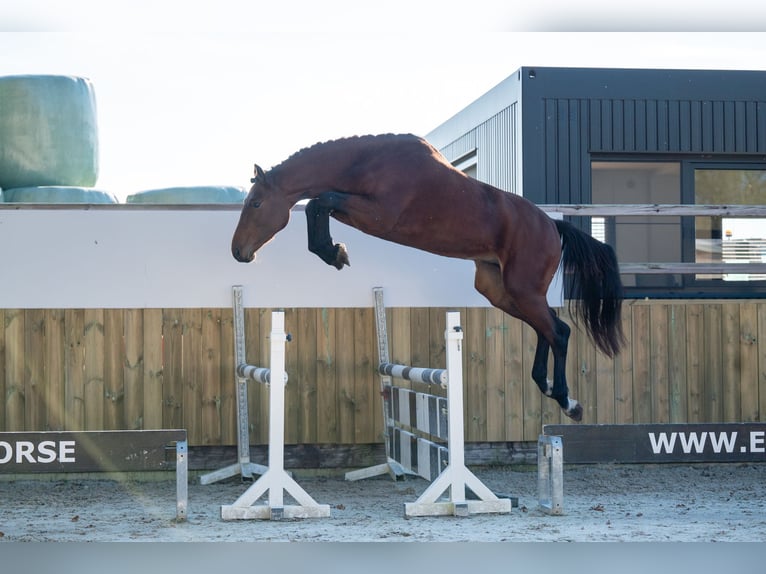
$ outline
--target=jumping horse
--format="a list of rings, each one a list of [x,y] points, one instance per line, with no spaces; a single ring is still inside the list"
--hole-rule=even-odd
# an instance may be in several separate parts
[[[329,227],[329,217],[376,237],[443,256],[475,261],[475,288],[494,306],[530,325],[537,333],[537,344],[531,376],[543,394],[556,400],[567,416],[580,422],[584,408],[568,394],[565,367],[570,328],[547,304],[546,291],[559,266],[563,265],[573,315],[601,351],[611,357],[618,353],[624,339],[621,328],[622,287],[617,259],[612,248],[564,221],[554,220],[528,200],[476,180],[453,168],[435,148],[417,136],[392,134],[346,138],[317,144],[298,152],[267,172],[257,166],[232,241],[232,254],[239,262],[251,262],[257,251],[287,225],[293,205],[306,199],[308,250],[339,270],[350,263],[345,244],[333,242]],[[553,353],[553,383],[546,378],[549,351]]]

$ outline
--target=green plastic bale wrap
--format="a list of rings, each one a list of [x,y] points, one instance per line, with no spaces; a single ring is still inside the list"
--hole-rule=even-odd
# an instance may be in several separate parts
[[[127,196],[126,202],[139,204],[199,204],[242,203],[246,195],[245,191],[238,187],[216,186],[197,186],[193,187],[175,187],[143,191]]]
[[[4,202],[9,203],[26,203],[67,204],[71,203],[86,204],[113,204],[118,202],[114,195],[106,191],[90,188],[63,186],[42,186],[7,189],[3,190]]]
[[[98,176],[98,139],[95,94],[91,83],[83,78],[64,76],[29,75],[0,77],[0,187],[7,189],[53,185],[91,187],[96,183]]]

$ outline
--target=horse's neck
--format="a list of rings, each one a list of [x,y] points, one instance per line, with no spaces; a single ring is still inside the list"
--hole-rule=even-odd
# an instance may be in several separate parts
[[[308,149],[290,158],[274,169],[274,175],[278,186],[292,203],[305,199],[311,199],[323,191],[336,188],[338,184],[338,178],[343,172],[343,166],[349,164],[348,155],[342,150],[316,149]]]

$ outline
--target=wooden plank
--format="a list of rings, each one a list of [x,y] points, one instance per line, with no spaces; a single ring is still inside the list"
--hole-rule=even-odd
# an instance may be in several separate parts
[[[597,353],[596,349],[584,331],[580,330],[577,336],[577,345],[578,389],[578,394],[574,396],[583,405],[583,423],[594,423],[599,422],[598,401],[599,391],[596,373],[596,357]]]
[[[649,378],[651,387],[651,421],[664,423],[669,422],[669,406],[668,402],[669,392],[668,367],[668,307],[664,305],[651,305],[649,314],[651,343],[650,341],[650,374]]]
[[[686,343],[688,336],[686,324],[686,306],[682,304],[669,304],[668,309],[669,313],[668,336],[668,370],[669,394],[668,399],[669,417],[668,421],[672,423],[687,421],[688,403]]]
[[[84,330],[83,343],[85,351],[84,376],[84,430],[104,430],[104,397],[105,393],[104,378],[104,309],[84,309]]]
[[[720,304],[711,303],[704,306],[704,330],[706,334],[704,356],[704,369],[705,375],[703,379],[705,396],[705,421],[712,422],[723,422],[722,351],[722,327],[721,308]]]
[[[220,351],[221,365],[221,399],[220,403],[221,429],[221,444],[237,444],[236,380],[233,317],[233,312],[231,308],[223,308],[221,312],[221,347]]]
[[[704,422],[705,405],[704,362],[705,335],[703,305],[698,303],[685,306],[687,322],[686,331],[687,383],[688,394],[686,420],[693,423]]]
[[[44,341],[45,321],[45,311],[40,309],[28,309],[25,313],[25,344],[24,365],[25,373],[24,377],[25,417],[24,428],[27,430],[44,431],[46,415],[44,408],[45,407],[46,385],[44,368],[45,362],[45,345]]]
[[[597,391],[596,399],[598,422],[608,424],[616,422],[615,407],[615,374],[614,369],[615,365],[613,359],[598,351],[595,355],[595,384]],[[543,424],[554,424],[554,422],[545,420]]]
[[[6,374],[5,366],[7,361],[5,331],[5,310],[0,308],[0,398],[3,398],[0,402],[0,432],[5,430],[7,424],[5,398],[7,397]]]
[[[345,444],[355,444],[355,394],[354,379],[355,375],[354,332],[354,313],[352,309],[338,309],[336,315],[336,369],[338,396],[338,405],[337,409],[338,417],[339,441]]]
[[[245,323],[247,351],[246,356],[248,364],[252,364],[257,366],[268,367],[270,362],[270,340],[272,309],[253,309],[251,313],[246,312],[246,318]],[[252,444],[268,444],[269,404],[269,389],[264,385],[258,384],[254,385],[248,384],[248,394],[250,426],[250,439]]]
[[[124,346],[123,384],[124,392],[124,428],[130,430],[142,430],[144,421],[144,347],[144,324],[143,319],[144,313],[142,309],[123,309]]]
[[[143,342],[142,411],[143,415],[142,428],[149,429],[163,428],[164,400],[164,382],[166,374],[164,370],[164,358],[163,325],[164,315],[162,309],[144,309],[143,314]]]
[[[355,377],[354,388],[354,443],[365,443],[374,441],[377,437],[376,429],[382,428],[382,408],[379,402],[378,384],[376,370],[377,364],[374,319],[374,309],[370,308],[358,308],[353,310],[355,339],[354,350],[354,373]]]
[[[633,343],[631,335],[632,331],[632,311],[630,306],[624,304],[621,319],[623,331],[626,337],[626,343],[619,354],[614,359],[615,380],[614,387],[615,413],[615,423],[622,423],[629,424],[634,422],[633,415],[634,411],[633,406]]]
[[[409,365],[419,367],[425,367],[430,366],[430,339],[431,341],[430,326],[429,309],[421,308],[415,308],[411,310],[411,357],[412,361]]]
[[[722,317],[722,328],[721,332],[722,342],[722,377],[721,382],[723,406],[723,422],[734,422],[741,421],[741,364],[742,348],[740,326],[740,305],[735,303],[725,303],[721,305]]]
[[[387,323],[387,329],[389,336],[389,352],[391,363],[414,366],[412,362],[412,335],[411,324],[412,309],[408,308],[392,308],[388,310]],[[400,386],[409,386],[409,381],[402,381],[396,383]]]
[[[463,377],[465,418],[465,440],[470,442],[487,440],[487,389],[486,380],[487,376],[486,365],[486,314],[483,308],[468,308],[460,315],[464,333],[463,350]],[[432,363],[428,366],[439,366],[446,363]]]
[[[285,388],[285,443],[290,444],[299,444],[299,428],[301,416],[301,388],[302,384],[298,348],[299,344],[294,339],[286,348],[285,370],[292,379]],[[285,331],[290,334],[301,333],[301,325],[304,309],[285,309]]]
[[[46,430],[60,431],[65,429],[65,311],[58,309],[51,309],[45,311],[45,355],[46,361],[45,370],[47,389],[45,400],[46,410]]]
[[[636,423],[652,422],[652,403],[650,373],[650,362],[651,358],[650,339],[647,335],[650,325],[650,307],[645,305],[632,305],[633,327],[632,336],[634,348],[633,361],[633,401],[634,411],[633,418]]]
[[[163,371],[163,383],[162,387],[163,395],[162,403],[163,407],[162,426],[166,428],[183,428],[184,424],[182,408],[183,404],[182,359],[183,321],[182,321],[181,309],[164,309],[163,316],[164,366]]]
[[[182,361],[181,365],[182,389],[182,419],[183,423],[180,428],[187,428],[189,442],[196,444],[203,444],[202,426],[202,404],[203,400],[202,369],[202,309],[182,309],[180,314],[182,323]]]
[[[663,216],[708,216],[731,217],[766,217],[766,205],[727,205],[683,204],[550,204],[538,205],[543,211],[559,213],[570,216],[633,216],[640,215]]]
[[[5,315],[6,365],[5,366],[6,386],[5,404],[6,430],[11,431],[19,431],[24,430],[25,421],[24,388],[25,374],[24,370],[25,336],[25,314],[23,310],[17,309],[7,309]]]
[[[758,420],[762,421],[766,420],[766,303],[759,301],[757,314],[758,332],[758,360],[759,364],[758,387]]]
[[[759,390],[758,380],[759,376],[758,361],[758,309],[759,305],[753,302],[745,302],[739,305],[740,329],[740,338],[741,360],[740,379],[741,409],[740,420],[744,422],[759,422]]]
[[[85,314],[83,309],[66,309],[65,314],[65,415],[64,422],[66,430],[85,430],[85,411],[84,407],[85,387]]]
[[[298,388],[300,407],[297,415],[298,421],[298,443],[317,443],[317,427],[319,423],[317,411],[318,388],[317,390],[318,352],[317,331],[319,327],[317,317],[320,310],[314,309],[301,309],[299,313],[299,321],[294,339],[290,346],[297,359],[299,378],[296,382]]]
[[[504,370],[505,334],[504,313],[498,309],[488,308],[485,311],[486,385],[486,416],[487,420],[486,429],[487,440],[505,440],[506,412],[506,379]],[[474,384],[481,384],[477,380]]]
[[[200,383],[201,387],[201,420],[202,424],[200,444],[220,444],[222,436],[222,364],[231,363],[231,360],[226,361],[222,355],[221,339],[222,331],[222,310],[218,308],[208,308],[202,310]]]
[[[337,384],[336,364],[337,360],[336,347],[336,309],[323,308],[316,310],[318,314],[316,348],[317,361],[316,370],[316,405],[317,427],[316,442],[321,443],[337,443],[339,439],[337,400],[338,393]]]
[[[526,382],[525,374],[523,370],[522,349],[522,322],[506,314],[503,314],[504,344],[504,354],[503,359],[506,384],[505,395],[505,440],[514,441],[521,441],[524,435],[523,417],[524,411],[524,386]]]
[[[531,374],[537,339],[534,330],[525,323],[522,323],[522,360],[524,377],[523,384],[523,440],[536,440],[531,437],[538,437],[540,433],[542,416],[542,400],[551,400],[544,397],[531,378]]]
[[[126,424],[124,413],[124,368],[126,361],[125,354],[123,309],[104,309],[104,430],[124,429]]]

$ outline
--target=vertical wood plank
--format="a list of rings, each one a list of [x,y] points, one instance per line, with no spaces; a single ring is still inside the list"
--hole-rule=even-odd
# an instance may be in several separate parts
[[[486,321],[485,310],[481,308],[468,308],[461,313],[464,333],[463,370],[464,405],[466,422],[464,439],[468,442],[487,441],[487,409],[486,334]],[[441,366],[446,363],[432,363],[428,366]]]
[[[76,431],[85,429],[85,313],[83,309],[66,309],[65,314],[65,414],[64,422],[66,430]]]
[[[124,411],[125,407],[124,396],[124,368],[126,361],[125,352],[123,310],[119,309],[104,309],[104,430],[125,429]]]
[[[85,351],[84,380],[84,416],[85,430],[104,430],[104,397],[105,393],[104,382],[104,309],[84,309],[84,330],[83,343]]]
[[[45,429],[59,431],[64,430],[65,420],[65,311],[60,309],[51,309],[45,311],[45,352],[46,362],[45,371],[47,382],[47,393],[45,399],[45,404],[47,408]]]
[[[355,354],[354,385],[355,408],[354,417],[354,443],[359,444],[374,442],[377,438],[375,421],[380,421],[381,415],[376,413],[382,411],[375,399],[377,386],[375,364],[376,346],[374,342],[374,308],[358,308],[353,310],[355,341],[354,350]]]
[[[317,389],[318,355],[317,331],[319,326],[317,320],[317,316],[322,310],[310,308],[300,310],[298,324],[296,328],[297,335],[291,344],[298,363],[299,380],[297,382],[299,396],[298,429],[298,442],[304,444],[312,444],[317,442],[318,426],[317,406],[318,393]]]
[[[505,335],[504,356],[504,364],[506,384],[505,396],[506,427],[505,431],[506,441],[522,441],[524,436],[524,387],[526,380],[523,365],[522,348],[523,344],[522,333],[522,322],[506,314],[503,314],[503,323]]]
[[[317,310],[318,314],[316,349],[317,360],[316,379],[317,396],[316,400],[317,410],[317,443],[339,443],[337,400],[338,392],[337,387],[336,364],[337,360],[336,349],[336,309],[324,308]]]
[[[163,338],[164,344],[163,393],[163,405],[162,428],[184,428],[183,413],[182,353],[183,327],[181,309],[170,308],[163,311]],[[190,441],[191,436],[187,435]]]
[[[578,335],[577,339],[579,394],[576,398],[580,401],[583,407],[583,423],[590,424],[594,424],[600,421],[598,408],[599,404],[598,398],[600,390],[598,387],[596,362],[597,350],[585,332],[581,331]]]
[[[597,422],[600,424],[614,424],[616,416],[615,407],[615,403],[616,385],[614,367],[614,360],[606,356],[603,352],[597,351],[595,355],[595,386],[597,390]]]
[[[25,373],[24,368],[25,356],[25,314],[23,310],[17,309],[7,309],[5,315],[6,365],[5,366],[6,384],[5,406],[6,422],[6,431],[25,431],[25,400],[24,395]]]
[[[486,394],[487,440],[495,442],[505,441],[506,413],[505,409],[506,403],[506,378],[504,369],[505,365],[505,326],[502,311],[494,308],[485,308],[486,385],[487,389]]]
[[[181,395],[183,403],[182,412],[183,428],[187,429],[189,444],[203,444],[202,427],[202,406],[203,400],[202,377],[202,309],[188,309],[181,310],[182,326],[182,358],[181,371],[183,390]]]
[[[166,374],[164,368],[164,340],[163,336],[164,320],[164,314],[162,309],[144,309],[143,314],[143,367],[142,410],[143,414],[142,429],[162,429],[164,422],[164,382]],[[167,428],[175,428],[168,423]]]
[[[651,418],[652,422],[665,423],[669,422],[668,388],[669,390],[668,373],[668,307],[664,304],[655,304],[650,307],[651,356],[650,371],[652,410]]]
[[[221,445],[237,445],[236,379],[233,317],[233,311],[231,307],[221,309],[221,400],[220,408],[221,414]]]
[[[36,431],[44,431],[46,415],[44,408],[47,389],[44,370],[45,360],[45,342],[44,338],[45,324],[45,311],[41,309],[28,309],[25,313],[25,334],[24,375],[25,419],[24,426],[25,430]]]
[[[7,361],[5,331],[5,310],[0,308],[0,398],[2,398],[2,402],[0,402],[0,432],[7,431],[6,400],[7,395],[6,376],[6,367]]]
[[[410,308],[391,308],[387,317],[387,330],[389,334],[389,355],[391,362],[396,364],[413,365],[412,360],[412,333],[411,329],[412,313]],[[376,363],[380,358],[376,356]],[[400,381],[405,384],[408,381]]]
[[[337,407],[339,439],[342,444],[353,444],[355,437],[355,390],[354,386],[355,368],[354,339],[354,314],[353,309],[337,309],[336,316],[336,370],[338,394],[338,403]]]
[[[630,306],[624,305],[621,319],[623,331],[628,339],[625,346],[615,358],[615,389],[614,393],[615,403],[615,423],[620,424],[630,424],[634,423],[633,412],[633,353],[634,345],[631,337],[632,329],[632,311]]]
[[[270,367],[270,349],[272,318],[272,309],[253,309],[251,313],[247,314],[245,323],[247,351],[246,356],[248,364],[264,367]],[[268,444],[269,406],[269,388],[261,384],[249,384],[248,389],[250,426],[252,444]],[[287,322],[284,329],[288,329]]]
[[[524,414],[523,421],[524,430],[523,435],[525,441],[536,441],[541,431],[542,413],[542,400],[550,400],[545,398],[531,378],[531,374],[537,342],[537,335],[528,324],[522,323],[522,360],[524,376],[523,393]]]
[[[201,362],[200,381],[202,398],[201,399],[201,420],[202,424],[201,445],[216,445],[221,444],[222,432],[222,366],[228,362],[222,355],[221,337],[222,333],[221,308],[207,308],[202,310],[201,339]]]
[[[758,356],[758,305],[754,302],[745,302],[740,305],[740,334],[741,356],[741,376],[740,380],[741,400],[741,411],[740,420],[744,422],[755,422],[759,421]]]
[[[301,333],[301,323],[305,314],[305,309],[285,309],[285,331],[294,336],[292,342],[287,344],[286,351],[285,368],[290,380],[285,389],[285,444],[297,444],[299,440],[299,427],[301,415],[301,388],[302,384],[299,357],[299,350],[300,342],[296,340],[296,333],[299,337]]]
[[[651,350],[650,320],[649,322],[650,306],[637,304],[632,306],[633,320],[632,338],[634,343],[634,360],[633,393],[634,419],[635,423],[648,423],[652,421],[652,401],[650,372]]]
[[[686,422],[688,410],[687,361],[686,347],[688,336],[686,320],[686,305],[680,304],[669,304],[668,352],[669,398],[669,422],[674,423]]]
[[[722,351],[722,314],[721,305],[716,303],[710,303],[704,306],[704,330],[706,334],[704,356],[704,375],[705,417],[705,422],[723,422]]]
[[[758,421],[766,421],[766,302],[760,301],[757,306],[758,340],[758,360],[759,364],[758,375],[758,404],[759,406]]]
[[[739,422],[741,418],[741,379],[742,367],[741,362],[743,347],[740,328],[740,305],[735,303],[726,303],[721,306],[722,310],[722,377],[721,381],[723,404],[723,422]]]
[[[124,355],[123,376],[124,398],[124,428],[131,430],[142,430],[144,426],[144,345],[144,309],[123,309],[124,342],[125,348]]]
[[[703,305],[699,304],[689,304],[686,311],[687,325],[686,333],[687,376],[688,401],[687,414],[687,421],[693,423],[704,422],[705,418],[704,391],[705,370],[704,366],[705,340]]]

